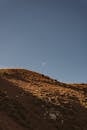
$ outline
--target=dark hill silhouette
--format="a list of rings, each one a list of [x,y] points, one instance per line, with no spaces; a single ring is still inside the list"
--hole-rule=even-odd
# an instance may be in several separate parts
[[[68,84],[62,83],[49,77],[42,74],[38,74],[38,73],[22,69],[1,69],[0,72],[0,130],[87,130],[87,84]]]

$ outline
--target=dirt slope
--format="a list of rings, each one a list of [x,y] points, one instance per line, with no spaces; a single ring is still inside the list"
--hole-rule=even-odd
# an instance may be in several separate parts
[[[30,71],[22,69],[1,69],[0,72],[0,130],[87,130],[87,84],[66,84],[55,80],[43,75]]]

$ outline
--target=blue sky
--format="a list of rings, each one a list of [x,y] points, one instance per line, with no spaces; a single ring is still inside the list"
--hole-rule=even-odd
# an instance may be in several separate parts
[[[43,73],[64,82],[87,82],[87,0],[0,0],[0,68],[15,67],[20,68],[18,67],[24,68],[42,73]]]

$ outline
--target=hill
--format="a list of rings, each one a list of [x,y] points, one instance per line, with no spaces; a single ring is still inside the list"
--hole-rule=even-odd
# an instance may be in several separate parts
[[[23,69],[0,69],[0,130],[87,130],[87,84],[70,84],[62,83],[47,76],[38,73]]]

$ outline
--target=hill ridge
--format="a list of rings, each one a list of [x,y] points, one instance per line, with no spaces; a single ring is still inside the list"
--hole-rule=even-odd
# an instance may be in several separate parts
[[[69,84],[63,83],[49,77],[42,74],[39,74],[36,72],[31,71],[23,69],[0,69],[0,130],[45,130],[43,129],[48,130],[48,129],[53,130],[86,130],[87,128],[87,84]]]

